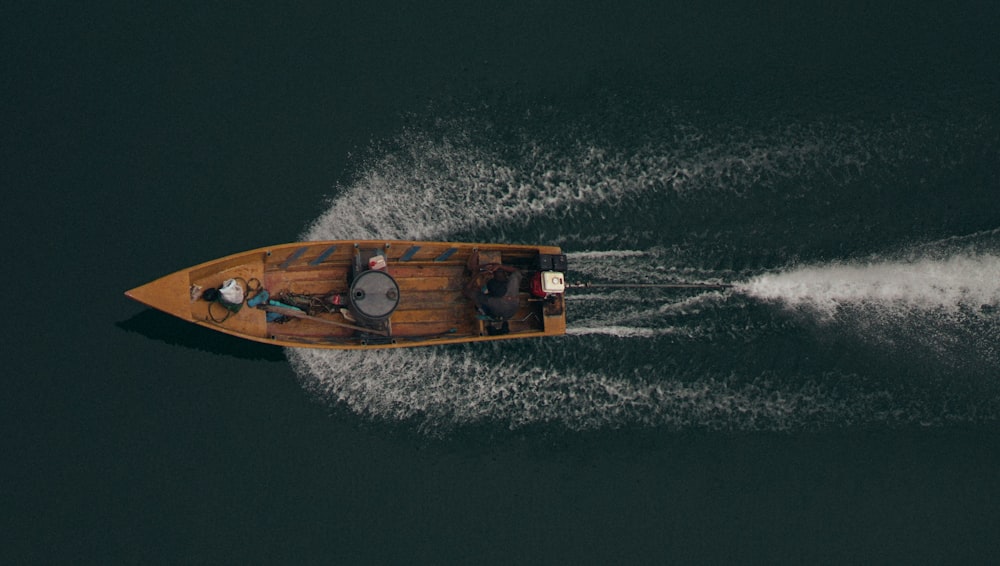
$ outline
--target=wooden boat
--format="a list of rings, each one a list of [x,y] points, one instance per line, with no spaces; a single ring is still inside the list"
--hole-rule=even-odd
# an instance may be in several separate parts
[[[291,243],[247,251],[184,269],[125,292],[130,298],[193,323],[242,338],[280,346],[338,349],[389,348],[565,335],[566,321],[562,281],[566,260],[559,247],[519,245],[367,240],[363,241],[322,241]],[[498,264],[521,271],[522,279],[517,298],[517,313],[502,321],[483,313],[468,294]],[[244,299],[237,304],[207,299],[228,280],[235,280],[244,291]],[[469,259],[476,253],[480,267],[470,272]]]

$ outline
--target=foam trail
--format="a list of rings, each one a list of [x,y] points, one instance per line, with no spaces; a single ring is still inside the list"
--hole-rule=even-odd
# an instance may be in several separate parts
[[[921,366],[914,371],[944,371],[954,376],[978,376],[978,380],[994,375],[1000,367],[1000,327],[996,313],[1000,305],[1000,257],[991,253],[955,252],[950,257],[938,257],[935,250],[934,256],[902,261],[839,264],[802,267],[785,272],[760,276],[736,287],[734,291],[756,299],[781,304],[795,311],[817,316],[818,322],[863,338],[866,342],[879,345],[883,359],[897,359],[899,363],[911,363],[918,359]]]
[[[676,333],[676,330],[671,328],[655,328],[631,326],[589,326],[576,325],[567,329],[566,334],[576,336],[599,334],[613,336],[621,338],[629,338],[638,337],[647,338]]]
[[[642,257],[650,255],[650,251],[628,250],[604,250],[600,251],[592,251],[572,252],[567,254],[568,258],[573,260],[602,259],[620,260],[623,258],[638,257]]]
[[[733,274],[729,271],[684,267],[682,260],[670,251],[662,248],[654,248],[643,251],[628,250],[592,251],[575,252],[567,254],[573,277],[593,283],[606,282],[644,283],[715,284],[723,282],[731,278]]]
[[[510,429],[547,423],[559,425],[574,431],[631,425],[738,430],[781,430],[829,422],[897,418],[881,414],[879,408],[889,401],[887,392],[859,392],[845,397],[808,380],[794,389],[775,391],[767,376],[736,386],[723,377],[701,376],[695,379],[665,378],[649,381],[609,376],[598,371],[562,371],[531,357],[502,357],[485,364],[481,355],[427,349],[411,351],[339,352],[334,356],[309,350],[289,350],[289,358],[309,392],[330,403],[346,405],[358,413],[374,418],[400,422],[415,422],[420,429],[432,434],[482,422],[506,425]]]
[[[857,141],[844,140],[842,134],[820,135],[804,129],[752,136],[719,130],[742,141],[719,138],[680,120],[670,128],[669,143],[649,143],[625,151],[605,146],[579,131],[548,133],[552,141],[539,139],[516,124],[505,126],[508,136],[520,139],[520,144],[496,143],[494,124],[477,124],[469,120],[437,120],[432,131],[405,130],[386,152],[365,165],[352,183],[340,189],[328,208],[306,231],[306,239],[378,238],[395,239],[442,239],[480,230],[489,230],[498,238],[513,239],[504,232],[538,218],[562,218],[603,205],[616,205],[651,194],[677,196],[712,191],[744,194],[763,179],[791,178],[807,170],[856,169],[866,158]]]
[[[710,282],[747,280],[740,290],[745,296],[829,309],[859,301],[845,290],[860,283],[856,265],[817,267],[747,279],[750,274],[716,268],[730,263],[728,254],[698,262],[700,252],[668,248],[637,251],[615,215],[626,217],[660,203],[656,213],[687,210],[683,200],[706,192],[736,200],[788,180],[849,179],[862,173],[869,163],[895,159],[895,138],[910,138],[909,132],[890,133],[888,145],[863,126],[796,124],[758,133],[732,124],[697,126],[670,112],[654,122],[661,124],[628,148],[607,147],[604,136],[547,121],[544,132],[533,125],[538,120],[486,122],[438,119],[425,131],[407,130],[363,166],[351,182],[338,188],[328,207],[305,232],[302,239],[453,239],[485,236],[497,241],[550,241],[568,248],[593,247],[597,250],[570,254],[571,273],[588,281]],[[737,334],[741,345],[758,329],[773,333],[770,320],[752,320],[747,300],[727,293],[651,296],[624,291],[590,292],[570,304],[570,336],[527,344],[496,343],[428,349],[355,352],[290,349],[286,352],[304,387],[324,401],[372,419],[411,423],[428,432],[484,423],[513,429],[552,422],[571,430],[641,426],[746,430],[779,430],[878,422],[902,423],[948,418],[934,392],[914,398],[896,399],[897,390],[876,379],[822,367],[784,372],[759,367],[744,371],[743,357],[759,362],[754,355],[737,352],[739,363],[717,362],[713,344],[696,343],[690,351],[672,348],[681,339],[712,341],[720,335]],[[972,303],[987,281],[963,295],[959,283],[941,275],[936,286],[951,290],[944,297],[926,282],[895,293],[905,302],[945,305]],[[876,290],[892,280],[917,278],[913,267],[885,263],[880,286],[870,283],[856,296],[876,300]],[[655,214],[634,241],[656,241],[661,218]],[[996,257],[969,258],[957,269],[994,267]],[[707,232],[696,239],[711,242],[714,236]]]
[[[921,311],[937,311],[955,314],[961,310],[1000,303],[1000,256],[989,254],[962,254],[944,259],[922,259],[905,262],[885,262],[858,264],[844,263],[822,266],[805,266],[781,273],[763,275],[735,287],[736,291],[761,300],[778,301],[792,307],[800,307],[816,311],[827,317],[834,317],[843,307],[870,306]]]

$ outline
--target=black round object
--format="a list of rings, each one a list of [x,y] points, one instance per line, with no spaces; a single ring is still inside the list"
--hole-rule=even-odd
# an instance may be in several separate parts
[[[355,312],[363,317],[373,320],[382,320],[391,315],[398,305],[399,299],[399,287],[395,280],[387,273],[373,270],[364,272],[356,278],[351,286],[349,297],[350,305]]]

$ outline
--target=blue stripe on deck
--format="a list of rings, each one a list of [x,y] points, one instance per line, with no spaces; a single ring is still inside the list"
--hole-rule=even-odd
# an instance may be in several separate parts
[[[450,248],[435,259],[434,261],[439,262],[445,261],[453,255],[457,250],[457,248]]]
[[[309,262],[311,266],[312,265],[317,265],[321,263],[334,253],[337,247],[336,245],[331,245],[315,259]]]
[[[414,255],[420,250],[420,246],[411,246],[400,258],[401,261],[407,261],[411,260]]]
[[[299,258],[307,251],[308,247],[303,247],[298,249],[285,260],[280,266],[281,269],[286,269],[293,262]]]

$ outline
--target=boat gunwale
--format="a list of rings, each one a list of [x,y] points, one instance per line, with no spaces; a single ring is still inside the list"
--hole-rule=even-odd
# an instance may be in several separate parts
[[[305,247],[327,247],[346,245],[353,249],[426,247],[433,248],[455,248],[463,250],[481,249],[490,251],[547,254],[562,254],[559,246],[520,244],[501,244],[412,240],[367,239],[363,240],[323,240],[296,242],[259,247],[199,263],[126,291],[127,296],[150,307],[204,327],[240,338],[274,346],[300,348],[350,350],[402,348],[553,336],[562,336],[565,332],[565,311],[560,315],[545,318],[560,318],[562,323],[557,325],[561,331],[548,332],[544,321],[540,330],[526,330],[499,335],[479,334],[448,335],[444,334],[422,339],[399,336],[387,343],[358,343],[364,338],[350,337],[346,343],[290,340],[279,338],[280,334],[257,336],[206,320],[200,320],[192,314],[185,316],[134,296],[135,291],[169,279],[185,276],[189,285],[196,280],[227,269],[226,264],[236,267],[260,261],[262,270],[273,270],[274,264],[269,265],[268,260],[276,254],[289,249],[299,250]],[[434,263],[434,260],[402,260],[397,256],[390,261],[406,264]],[[293,252],[294,260],[300,260],[302,255]],[[287,265],[276,270],[286,271],[292,267]]]

